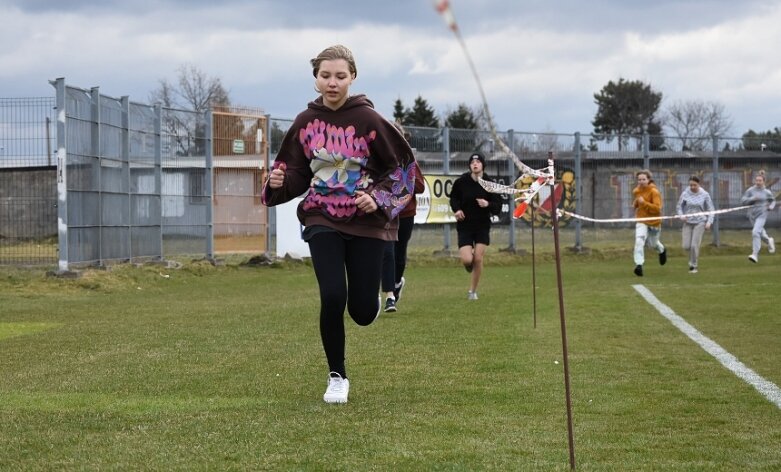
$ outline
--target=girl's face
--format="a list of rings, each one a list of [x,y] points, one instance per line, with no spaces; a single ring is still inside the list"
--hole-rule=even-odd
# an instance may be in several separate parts
[[[696,181],[690,180],[689,183],[689,188],[691,192],[696,193],[699,191],[700,185]]]
[[[333,110],[339,109],[346,101],[348,97],[349,87],[351,85],[353,78],[347,61],[343,59],[335,60],[323,60],[320,64],[316,79],[316,88],[322,95],[324,105]]]
[[[647,175],[643,173],[636,175],[637,183],[640,187],[644,187],[648,185],[649,181],[649,179]]]
[[[483,171],[483,166],[482,162],[478,159],[472,159],[469,164],[471,172],[475,174],[477,174]]]
[[[759,175],[755,177],[755,185],[760,188],[764,188],[765,182],[764,176]]]

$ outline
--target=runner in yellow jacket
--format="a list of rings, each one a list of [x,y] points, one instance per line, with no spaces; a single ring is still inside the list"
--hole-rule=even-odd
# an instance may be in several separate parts
[[[646,169],[636,172],[637,185],[633,190],[633,203],[636,218],[641,218],[661,216],[662,204],[662,197],[653,180],[652,173]],[[634,259],[635,266],[634,273],[638,276],[643,276],[644,252],[644,246],[655,249],[658,253],[660,265],[664,265],[666,261],[666,249],[659,239],[661,228],[661,220],[650,220],[636,223],[635,234]]]

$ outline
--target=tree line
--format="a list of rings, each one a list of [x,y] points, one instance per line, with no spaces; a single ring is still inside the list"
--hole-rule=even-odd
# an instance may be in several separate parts
[[[663,94],[644,81],[620,78],[616,81],[611,80],[592,96],[597,109],[591,123],[593,127],[590,148],[597,149],[596,141],[617,142],[619,149],[626,149],[632,140],[637,140],[647,133],[651,150],[666,150],[665,136],[679,139],[683,150],[702,151],[710,148],[713,137],[728,137],[732,130],[732,121],[724,106],[718,102],[694,99],[676,101],[661,109]],[[160,80],[157,88],[150,93],[150,101],[169,107],[186,109],[200,112],[209,107],[231,106],[229,94],[219,78],[209,76],[192,64],[184,64],[178,69],[176,81]],[[441,115],[419,94],[408,108],[399,97],[393,103],[393,119],[405,126],[489,131],[489,121],[482,106],[471,107],[464,103],[448,108]],[[776,127],[770,130],[758,132],[750,129],[741,135],[743,148],[781,152],[781,128]],[[463,142],[463,146],[476,148],[480,143],[476,137],[469,142]],[[278,128],[272,130],[272,135],[284,133]]]

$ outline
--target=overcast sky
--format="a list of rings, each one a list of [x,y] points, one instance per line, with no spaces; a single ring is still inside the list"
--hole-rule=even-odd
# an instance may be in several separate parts
[[[187,62],[222,80],[235,104],[260,107],[276,118],[292,118],[315,96],[309,60],[329,44],[342,43],[354,50],[359,74],[350,92],[368,94],[380,112],[391,118],[393,102],[399,97],[408,107],[421,94],[440,114],[460,103],[478,107],[481,98],[461,49],[429,0],[367,0],[318,2],[307,0],[0,0],[0,97],[54,96],[48,80],[64,76],[68,84],[85,88],[99,86],[103,94],[144,102],[162,77],[173,81],[178,67]],[[593,97],[610,79],[642,80],[663,94],[662,108],[677,101],[694,99],[722,103],[733,121],[733,137],[748,130],[763,131],[781,126],[781,1],[756,0],[646,1],[626,0],[451,0],[452,9],[481,77],[498,128],[537,132],[590,133],[596,108]]]

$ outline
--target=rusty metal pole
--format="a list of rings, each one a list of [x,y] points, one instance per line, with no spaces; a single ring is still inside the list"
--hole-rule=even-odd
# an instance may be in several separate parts
[[[532,259],[532,282],[533,304],[533,325],[536,330],[537,324],[537,318],[536,281],[536,255],[535,249],[534,208],[534,202],[532,201],[530,206],[531,210],[531,237]]]
[[[551,192],[551,210],[553,227],[556,265],[559,304],[563,357],[567,419],[570,469],[575,470],[575,458],[571,395],[567,344],[565,313],[564,307],[563,286],[561,272],[561,264],[558,221],[557,209],[558,203],[556,200],[554,175],[550,180]],[[553,152],[549,153],[549,169],[552,174],[554,170],[553,161]]]

